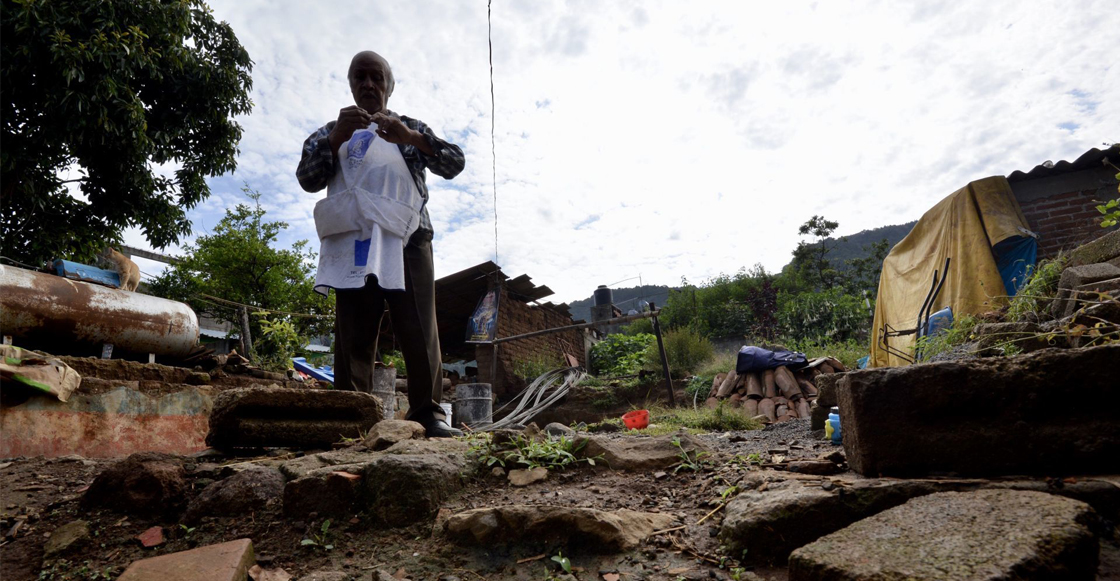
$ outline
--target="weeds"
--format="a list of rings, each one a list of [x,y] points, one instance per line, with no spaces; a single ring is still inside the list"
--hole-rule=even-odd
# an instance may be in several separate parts
[[[505,468],[514,468],[531,469],[541,467],[551,470],[563,470],[584,462],[594,467],[597,458],[581,458],[576,455],[586,446],[586,441],[579,442],[562,436],[556,439],[547,438],[537,439],[519,435],[508,442],[508,446],[496,446],[489,434],[480,434],[470,446],[468,454],[487,467],[499,466]]]
[[[921,361],[927,361],[940,354],[948,352],[958,346],[974,339],[972,331],[980,321],[977,317],[970,315],[964,315],[954,319],[951,326],[934,335],[921,337],[916,340],[913,348]]]
[[[301,546],[308,546],[319,547],[327,551],[331,551],[334,547],[329,541],[331,520],[327,519],[321,525],[318,534],[312,533],[311,538],[305,538],[301,540]]]
[[[562,551],[558,551],[557,555],[552,557],[551,560],[557,563],[560,568],[567,574],[571,574],[572,570],[570,559],[562,555]]]
[[[711,462],[705,458],[710,455],[707,452],[699,451],[690,454],[683,446],[679,437],[675,437],[671,442],[679,449],[678,456],[680,459],[672,473],[676,474],[683,470],[698,472],[702,471],[711,467]]]
[[[703,407],[696,409],[690,407],[668,408],[654,408],[650,410],[651,422],[674,431],[683,428],[716,432],[753,430],[762,428],[761,423],[746,416],[744,412],[729,407],[724,400],[714,409]]]
[[[1056,296],[1059,280],[1068,258],[1062,254],[1052,259],[1046,259],[1042,260],[1028,272],[1026,281],[1020,288],[1017,294],[1010,299],[1007,315],[1008,320],[1016,322],[1026,320],[1034,314],[1044,313],[1048,309],[1052,299]]]

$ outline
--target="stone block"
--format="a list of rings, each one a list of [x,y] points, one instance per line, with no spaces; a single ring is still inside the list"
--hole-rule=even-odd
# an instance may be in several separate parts
[[[189,504],[182,520],[187,524],[197,523],[205,516],[221,516],[225,517],[249,514],[266,508],[269,503],[279,500],[284,489],[285,481],[283,474],[277,469],[260,466],[250,466],[233,475],[209,485],[195,498]]]
[[[872,579],[945,580],[962,581],[1000,579],[1044,579],[1095,580],[1098,561],[1098,541],[1091,529],[1095,517],[1091,508],[1082,502],[1036,492],[984,490],[973,492],[947,492],[923,496],[837,531],[793,552],[789,560],[789,581],[850,581]]]
[[[825,374],[816,376],[813,381],[818,390],[817,404],[827,409],[837,405],[836,390],[836,384],[847,374],[839,373]]]
[[[419,455],[387,454],[364,467],[358,493],[358,504],[381,522],[391,527],[405,527],[432,520],[443,502],[462,487],[462,473],[466,467],[466,456],[447,454],[427,454]]]
[[[141,451],[111,465],[96,476],[83,496],[82,502],[86,506],[108,507],[126,514],[171,516],[178,513],[185,503],[188,487],[181,458],[167,454]]]
[[[509,505],[469,510],[452,515],[447,522],[446,533],[453,539],[471,544],[490,545],[496,543],[523,542],[527,539],[548,543],[557,542],[580,543],[601,550],[625,551],[635,548],[653,532],[672,527],[676,520],[675,516],[664,513],[647,513],[628,510],[609,511],[569,506]]]
[[[1073,267],[1112,261],[1120,257],[1120,230],[1114,230],[1071,251],[1067,265]]]
[[[255,563],[255,557],[252,542],[246,538],[141,560],[132,562],[117,581],[198,581],[204,579],[208,581],[247,581],[249,568]]]
[[[837,388],[845,452],[851,468],[860,474],[902,476],[947,472],[963,475],[1116,473],[1120,468],[1120,431],[1116,430],[1116,410],[1120,405],[1120,389],[1114,375],[1115,362],[1120,360],[1120,344],[1076,349],[1048,349],[1020,356],[928,363],[899,368],[865,370],[847,374]]]
[[[1083,292],[1096,289],[1094,284],[1120,277],[1120,267],[1106,263],[1068,267],[1062,272],[1058,287],[1058,295],[1051,305],[1051,314],[1054,318],[1058,319],[1071,315],[1076,309],[1078,305],[1078,295],[1075,291]]]
[[[207,445],[220,449],[255,447],[286,447],[299,449],[326,448],[346,437],[360,437],[383,418],[380,400],[370,394],[349,391],[310,389],[292,389],[272,387],[258,387],[223,391],[215,398],[209,421],[210,429],[206,439]]]
[[[364,446],[372,450],[384,450],[399,442],[404,441],[425,438],[425,428],[420,424],[413,421],[390,419],[386,419],[375,424],[363,441]]]
[[[283,491],[283,513],[290,518],[303,518],[314,512],[322,516],[348,516],[354,513],[353,507],[361,476],[333,467],[317,470],[287,483]]]
[[[831,408],[821,405],[819,400],[813,404],[810,413],[810,430],[820,430],[824,428],[830,413]]]
[[[598,436],[594,436],[584,439],[585,444],[578,454],[585,458],[596,458],[602,455],[602,459],[612,470],[653,470],[669,468],[680,461],[681,448],[691,453],[700,451],[711,452],[700,441],[686,434],[643,438],[612,439]],[[673,438],[679,438],[681,446],[679,449],[673,442]]]

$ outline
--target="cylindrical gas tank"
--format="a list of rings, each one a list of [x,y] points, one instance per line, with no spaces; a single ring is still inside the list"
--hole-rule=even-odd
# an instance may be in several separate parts
[[[613,304],[613,293],[611,289],[604,285],[599,285],[593,293],[594,301],[594,306],[608,305]]]
[[[40,345],[69,344],[98,345],[108,343],[121,350],[175,357],[187,356],[198,343],[199,325],[197,316],[187,304],[142,294],[71,280],[63,277],[0,264],[0,332]]]

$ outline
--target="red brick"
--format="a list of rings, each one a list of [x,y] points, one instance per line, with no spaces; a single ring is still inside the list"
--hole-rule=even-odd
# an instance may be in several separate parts
[[[141,560],[133,562],[117,580],[120,581],[246,581],[248,577],[248,570],[256,562],[251,539],[245,538],[227,542]]]

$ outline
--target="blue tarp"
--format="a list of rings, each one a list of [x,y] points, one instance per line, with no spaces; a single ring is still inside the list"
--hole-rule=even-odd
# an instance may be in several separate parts
[[[120,288],[120,279],[117,272],[103,269],[88,265],[60,259],[54,261],[53,266],[57,275],[74,280],[99,284],[115,288]]]
[[[1034,268],[1037,258],[1037,240],[1032,237],[1022,236],[1014,236],[997,243],[993,248],[997,262],[997,266],[1008,296],[1015,296],[1025,283],[1028,275]]]
[[[302,357],[296,357],[292,359],[294,368],[298,371],[314,378],[317,380],[334,383],[334,378],[333,369],[329,367],[325,367],[321,368],[312,366]]]

